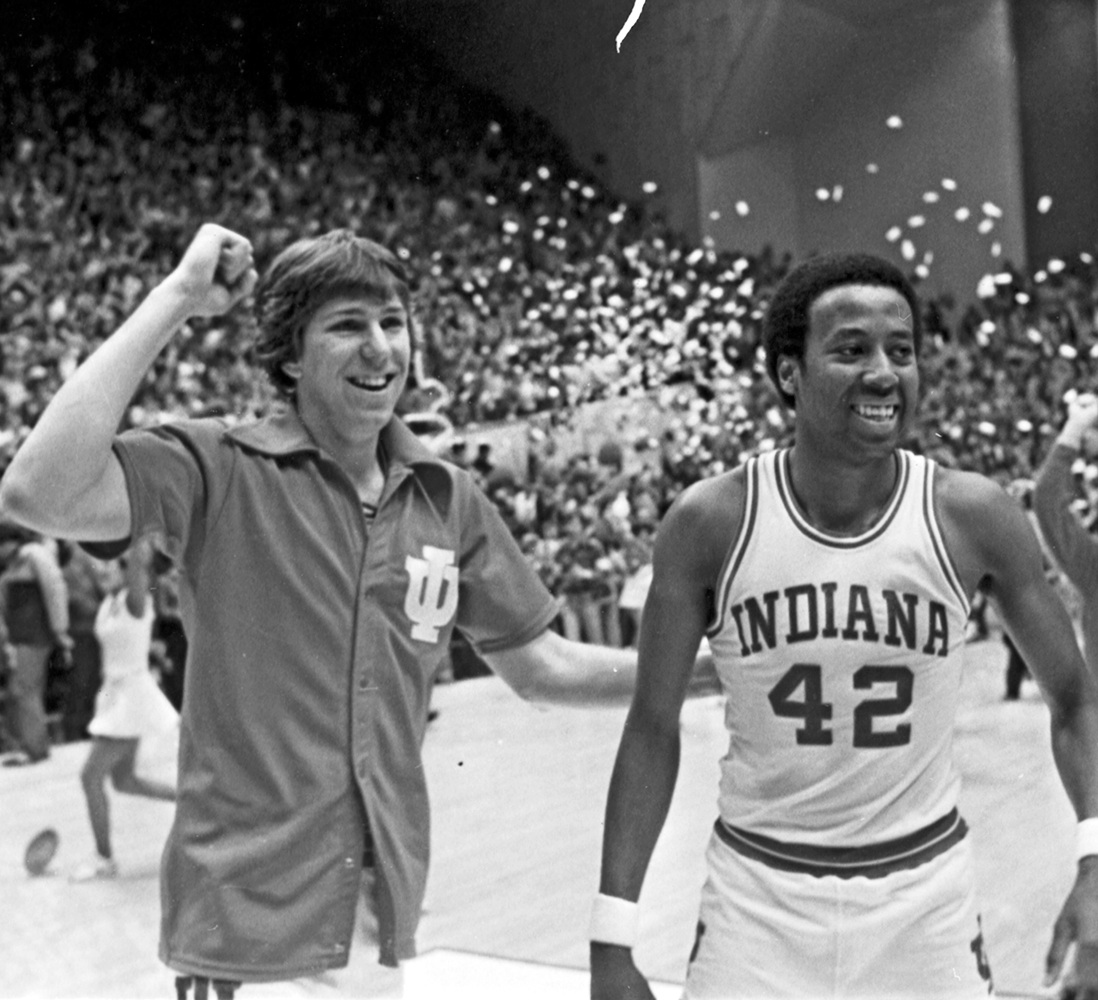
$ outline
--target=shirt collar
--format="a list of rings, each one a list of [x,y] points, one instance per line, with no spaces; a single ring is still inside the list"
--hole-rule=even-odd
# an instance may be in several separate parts
[[[230,428],[227,433],[229,437],[252,449],[271,456],[283,456],[303,452],[319,453],[320,449],[310,435],[294,406],[285,406],[254,422]],[[413,433],[399,417],[394,416],[382,431],[380,437],[380,445],[388,463],[410,466],[424,464],[438,466],[444,464]]]

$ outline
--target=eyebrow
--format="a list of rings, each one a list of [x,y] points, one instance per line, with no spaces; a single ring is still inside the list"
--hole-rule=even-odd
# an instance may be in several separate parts
[[[326,321],[330,321],[348,318],[362,318],[368,310],[363,305],[349,305],[338,308],[326,316]],[[380,306],[381,316],[386,317],[396,315],[407,316],[407,311],[402,302],[388,302]]]

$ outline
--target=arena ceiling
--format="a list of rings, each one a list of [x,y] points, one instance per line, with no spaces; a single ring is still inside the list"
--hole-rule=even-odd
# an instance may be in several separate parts
[[[820,100],[865,46],[880,44],[882,37],[902,31],[903,25],[916,21],[938,23],[943,31],[955,30],[961,22],[982,12],[989,0],[772,0],[763,0],[755,5],[758,14],[729,63],[725,81],[697,137],[699,150],[712,158],[775,136],[797,133]],[[898,60],[903,58],[902,46],[898,46]]]

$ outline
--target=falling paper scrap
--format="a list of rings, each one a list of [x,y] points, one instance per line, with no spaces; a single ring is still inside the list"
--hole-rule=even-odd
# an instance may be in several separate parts
[[[616,49],[620,54],[621,43],[638,20],[643,9],[645,0],[634,0],[634,4],[628,18],[616,37]]]

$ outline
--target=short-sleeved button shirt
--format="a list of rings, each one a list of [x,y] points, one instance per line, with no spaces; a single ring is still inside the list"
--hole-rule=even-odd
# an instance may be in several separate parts
[[[456,626],[483,652],[522,646],[546,629],[559,610],[495,511],[465,472],[433,457],[396,418],[380,437],[387,479],[373,524],[368,528],[352,481],[313,442],[291,409],[238,428],[215,420],[190,421],[122,434],[113,445],[124,469],[136,536],[159,531],[180,567],[180,608],[189,643],[182,722],[177,810],[162,862],[161,959],[180,972],[257,981],[288,978],[346,964],[358,898],[366,825],[372,834],[378,876],[375,900],[383,962],[411,957],[426,879],[430,817],[421,753],[431,686]]]

